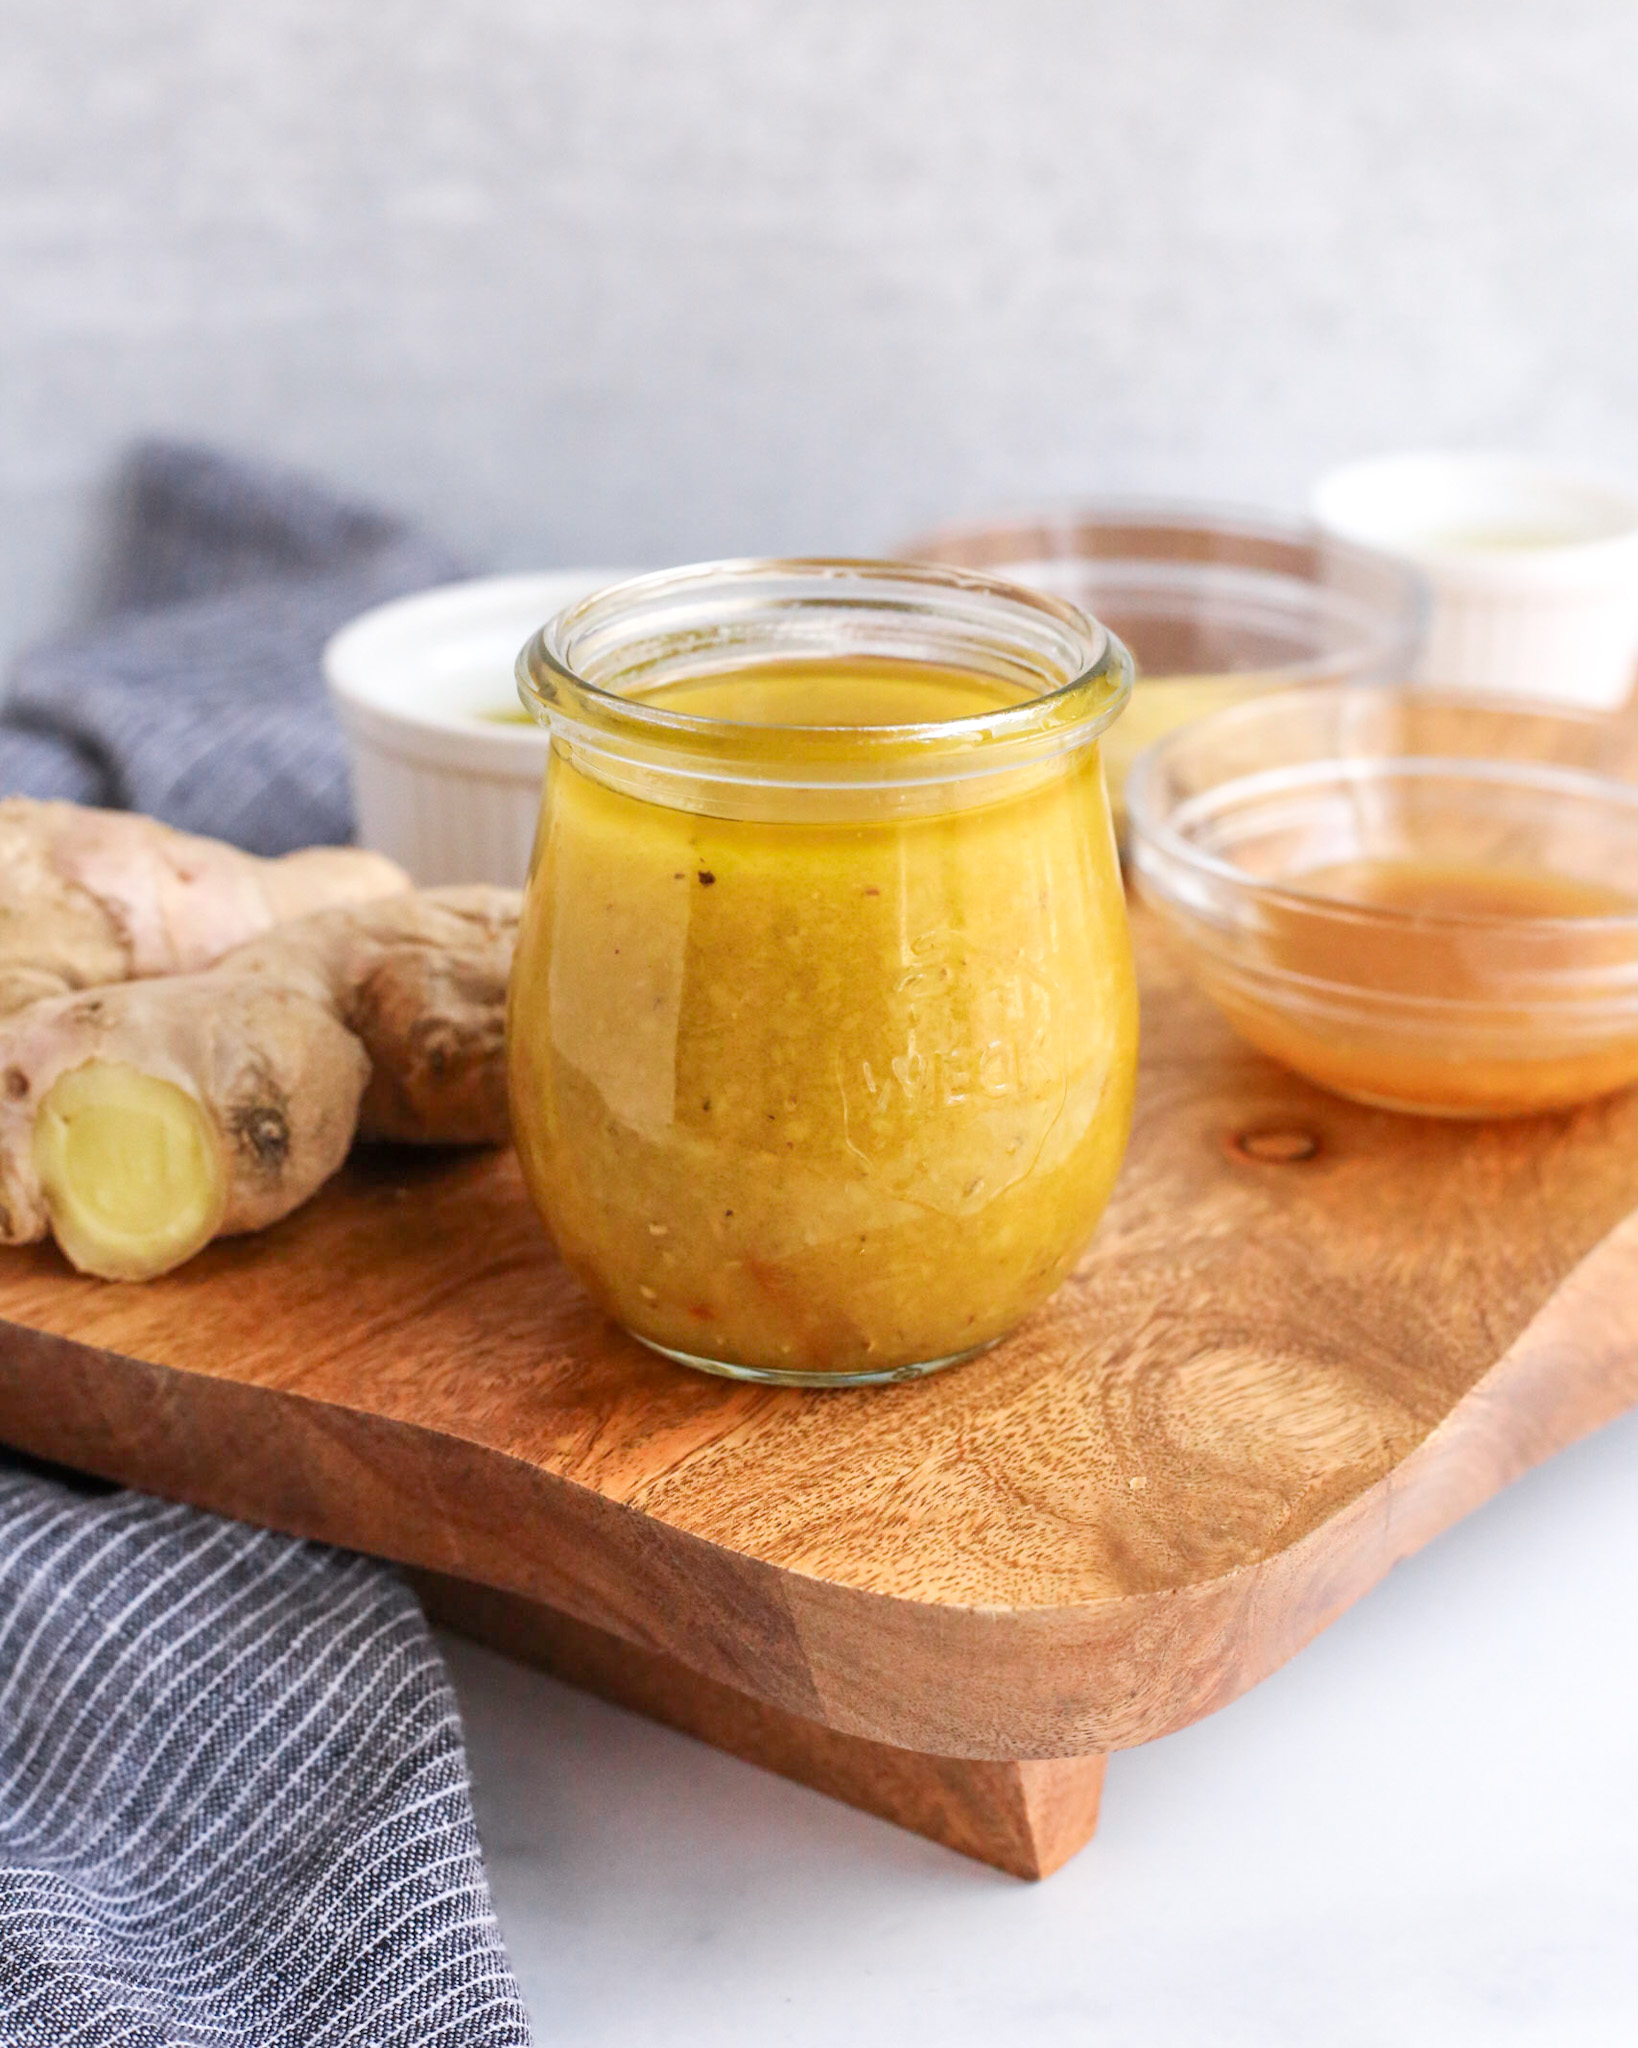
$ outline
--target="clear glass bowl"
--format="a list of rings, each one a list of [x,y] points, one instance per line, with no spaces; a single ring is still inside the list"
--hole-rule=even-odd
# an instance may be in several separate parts
[[[1105,761],[1118,818],[1125,775],[1135,754],[1173,729],[1232,704],[1277,689],[1320,683],[1401,679],[1409,669],[1428,622],[1430,598],[1422,575],[1406,563],[1324,535],[1307,524],[1195,507],[1135,503],[1088,506],[1056,515],[950,528],[921,537],[899,551],[906,557],[989,571],[1068,600],[1110,627],[1133,654],[1137,680],[1131,706],[1105,745]]]
[[[1638,801],[1627,722],[1386,689],[1333,687],[1260,698],[1175,733],[1140,756],[1127,783],[1131,864],[1140,894],[1164,916],[1200,984],[1251,1043],[1327,1088],[1366,1103],[1428,1115],[1481,1118],[1560,1108],[1638,1082]]]

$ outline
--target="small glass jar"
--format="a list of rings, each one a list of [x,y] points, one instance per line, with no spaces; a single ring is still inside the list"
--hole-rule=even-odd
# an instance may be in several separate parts
[[[970,1356],[1002,1337],[1066,1277],[1105,1207],[1128,1137],[1136,1054],[1137,994],[1098,739],[1128,700],[1132,666],[1118,640],[1063,601],[959,570],[875,562],[753,561],[697,567],[618,584],[558,614],[519,656],[520,696],[553,739],[514,972],[508,1030],[514,1128],[526,1180],[568,1266],[621,1325],[672,1359],[745,1379],[816,1386],[904,1380]]]

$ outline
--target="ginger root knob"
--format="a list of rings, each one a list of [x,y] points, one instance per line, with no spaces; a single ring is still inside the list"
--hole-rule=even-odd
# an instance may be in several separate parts
[[[36,1114],[33,1151],[53,1235],[77,1270],[107,1279],[145,1280],[183,1263],[217,1234],[227,1205],[227,1179],[217,1127],[205,1107],[181,1087],[117,1060],[92,1059],[62,1074],[51,1085]]]

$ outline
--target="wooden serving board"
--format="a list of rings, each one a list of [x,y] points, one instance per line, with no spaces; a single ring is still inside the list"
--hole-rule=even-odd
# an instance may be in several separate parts
[[[219,1243],[178,1274],[140,1288],[78,1279],[48,1247],[0,1260],[0,1436],[36,1454],[252,1520],[409,1563],[437,1613],[574,1679],[1009,1869],[1041,1875],[1091,1833],[1105,1753],[1176,1730],[1258,1682],[1404,1557],[1515,1476],[1638,1399],[1638,1092],[1531,1122],[1468,1126],[1399,1118],[1327,1097],[1238,1044],[1138,920],[1146,1032],[1135,1136],[1114,1203],[1074,1279],[1006,1345],[968,1365],[901,1387],[815,1393],[747,1387],[673,1367],[608,1326],[561,1270],[507,1157],[363,1156],[309,1207],[262,1237]]]

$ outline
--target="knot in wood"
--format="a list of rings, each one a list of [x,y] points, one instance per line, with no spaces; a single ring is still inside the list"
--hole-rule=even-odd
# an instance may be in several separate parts
[[[1230,1139],[1228,1149],[1232,1155],[1259,1164],[1294,1164],[1313,1160],[1321,1150],[1320,1138],[1312,1132],[1293,1128],[1263,1128],[1241,1132]]]

